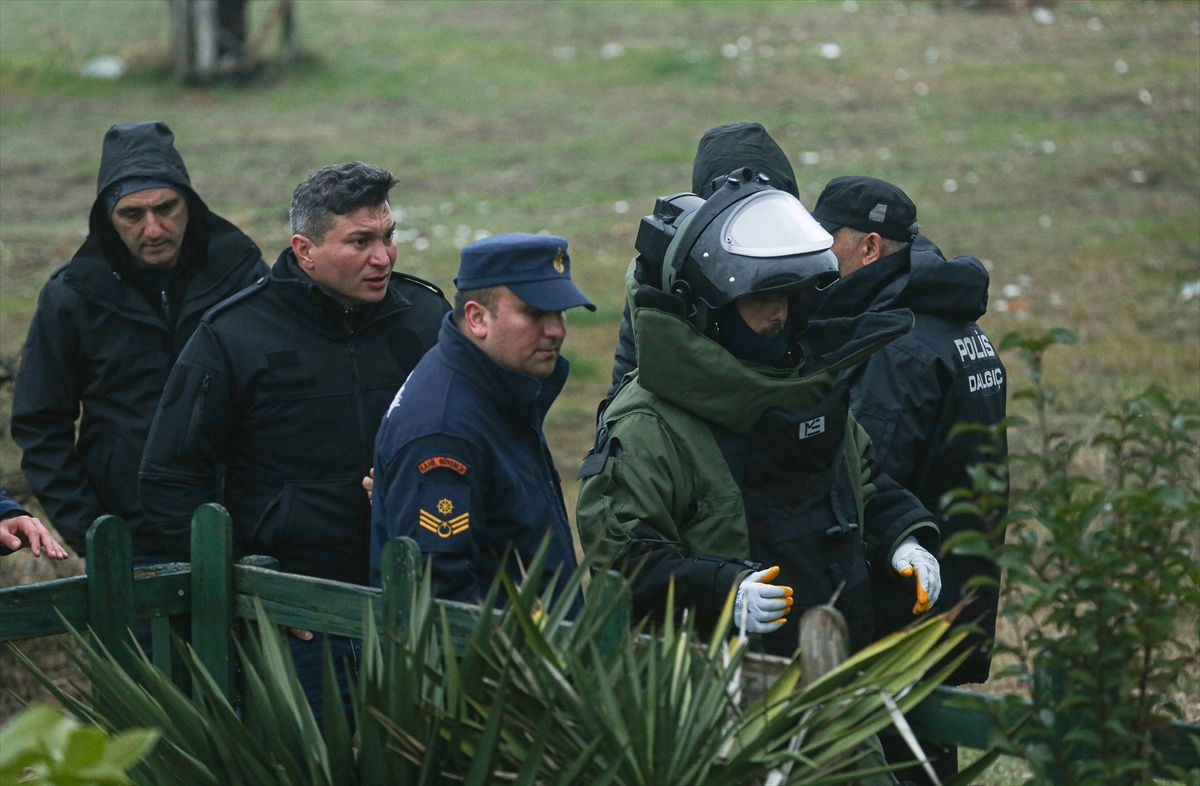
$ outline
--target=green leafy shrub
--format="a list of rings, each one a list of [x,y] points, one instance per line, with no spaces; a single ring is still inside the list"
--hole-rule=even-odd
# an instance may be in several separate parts
[[[96,726],[85,726],[51,706],[35,705],[27,708],[0,727],[0,785],[61,786],[124,786],[132,782],[125,772],[152,749],[159,736],[157,731],[146,729],[130,729],[111,737]]]
[[[958,664],[955,658],[926,679],[921,678],[963,640],[945,617],[934,617],[855,654],[841,666],[802,687],[800,660],[789,663],[754,698],[736,699],[747,649],[732,636],[729,607],[710,642],[699,641],[690,624],[668,624],[650,637],[628,623],[628,584],[612,573],[594,579],[584,613],[568,624],[566,601],[540,606],[535,577],[519,588],[507,581],[493,587],[469,629],[452,631],[445,605],[433,601],[427,576],[417,587],[407,609],[365,615],[362,659],[352,694],[353,727],[331,692],[332,664],[328,664],[324,723],[316,723],[293,672],[287,646],[260,606],[251,632],[239,646],[242,679],[240,711],[221,693],[189,649],[184,654],[198,698],[185,694],[142,656],[126,674],[109,654],[77,634],[79,663],[100,699],[72,697],[46,683],[78,715],[111,730],[146,724],[162,731],[162,741],[134,774],[139,783],[225,786],[283,784],[363,785],[387,783],[692,784],[762,783],[769,773],[781,784],[887,783],[886,767],[869,767],[866,751],[874,734],[891,723],[890,703],[907,712]],[[564,598],[579,585],[578,575],[569,582]]]
[[[1178,698],[1186,690],[1195,702],[1198,661],[1197,616],[1200,612],[1200,471],[1198,463],[1200,409],[1194,401],[1172,401],[1161,389],[1152,388],[1104,416],[1102,425],[1090,440],[1054,432],[1049,426],[1053,396],[1041,378],[1045,353],[1054,345],[1075,343],[1072,333],[1058,329],[1040,337],[1006,336],[1001,348],[1018,350],[1029,369],[1033,387],[1013,397],[1032,404],[1036,434],[1034,452],[1011,456],[1012,474],[1027,478],[1028,487],[1014,490],[1006,544],[993,550],[979,537],[964,536],[946,545],[970,553],[993,553],[1004,570],[1002,616],[1009,623],[1010,637],[996,648],[1006,666],[992,676],[1016,676],[1033,700],[1032,716],[1002,718],[1005,728],[1021,723],[1003,745],[1028,760],[1034,782],[1093,786],[1151,784],[1155,771],[1200,784],[1200,772],[1183,773],[1164,764],[1154,739],[1155,731],[1184,716]],[[987,504],[987,470],[976,474],[977,504]]]

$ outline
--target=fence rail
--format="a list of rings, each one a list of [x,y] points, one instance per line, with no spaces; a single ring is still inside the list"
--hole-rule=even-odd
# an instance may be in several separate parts
[[[190,563],[171,563],[133,569],[128,526],[116,516],[100,516],[88,532],[87,575],[0,590],[0,643],[65,633],[67,624],[79,629],[88,628],[121,660],[130,658],[127,630],[141,620],[149,620],[154,665],[183,685],[187,675],[170,643],[172,634],[188,639],[200,660],[226,692],[232,683],[232,633],[237,619],[254,619],[256,600],[274,623],[355,637],[361,636],[365,611],[370,607],[378,621],[402,618],[420,571],[420,554],[415,542],[402,538],[388,544],[384,552],[381,589],[278,572],[274,559],[255,555],[233,563],[230,519],[222,507],[210,504],[200,507],[193,518]],[[923,741],[981,749],[992,747],[998,737],[998,709],[1029,706],[1020,698],[940,686],[906,717],[917,736]],[[1165,763],[1186,769],[1200,767],[1200,724],[1173,723],[1157,731],[1153,740]],[[474,624],[479,610],[466,604],[437,601],[447,612],[452,637],[461,640]],[[748,655],[743,669],[748,682],[766,686],[782,667],[783,659]],[[609,617],[613,624],[628,624],[629,609]],[[600,630],[596,643],[603,648],[606,635]]]

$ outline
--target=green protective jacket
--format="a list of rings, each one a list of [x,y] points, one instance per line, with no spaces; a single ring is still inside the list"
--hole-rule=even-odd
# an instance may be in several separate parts
[[[850,622],[856,647],[870,640],[870,612],[866,579],[867,561],[888,560],[900,541],[911,534],[932,550],[938,538],[932,515],[910,494],[873,468],[868,434],[850,415],[845,392],[838,388],[837,371],[859,361],[908,329],[913,319],[907,310],[812,324],[801,342],[806,360],[797,369],[779,370],[743,363],[676,314],[636,302],[632,269],[628,278],[638,363],[600,419],[596,443],[583,464],[577,519],[585,550],[601,568],[614,567],[630,576],[637,615],[661,618],[669,584],[673,581],[677,608],[690,607],[701,629],[714,623],[729,593],[750,570],[775,563],[774,543],[752,538],[744,496],[753,491],[753,480],[737,479],[724,445],[762,430],[765,412],[808,412],[822,402],[845,414],[840,450],[835,447],[832,476],[854,508],[844,517],[863,524],[850,535],[854,551],[839,604]],[[796,584],[798,609],[827,600],[838,584],[829,576],[780,575],[780,582]],[[795,630],[773,649],[788,655],[794,648]],[[810,549],[825,549],[826,538],[815,538]],[[830,506],[819,499],[806,501],[808,507]],[[846,561],[845,539],[835,547]],[[797,488],[809,480],[797,475]]]

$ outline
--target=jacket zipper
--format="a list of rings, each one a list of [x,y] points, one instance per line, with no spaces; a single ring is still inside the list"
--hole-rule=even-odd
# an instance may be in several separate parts
[[[206,399],[212,375],[209,371],[205,373],[201,381],[199,393],[193,402],[184,444],[188,450],[193,446],[193,437],[200,428],[203,414],[206,408]]]

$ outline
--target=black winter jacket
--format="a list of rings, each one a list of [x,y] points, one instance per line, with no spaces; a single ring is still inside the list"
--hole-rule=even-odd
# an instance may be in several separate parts
[[[1004,419],[1006,408],[1006,373],[996,348],[975,321],[986,311],[989,277],[981,262],[971,256],[947,260],[929,239],[919,235],[910,247],[868,265],[836,283],[822,307],[821,317],[835,317],[905,308],[916,314],[913,330],[842,374],[851,385],[851,408],[871,436],[878,467],[915,494],[928,509],[938,515],[943,540],[966,528],[990,535],[1007,506],[991,511],[992,516],[947,515],[941,496],[956,488],[971,488],[970,466],[1004,459],[1008,449],[1002,431],[996,442],[982,430],[954,428],[965,425],[995,426]],[[900,628],[913,618],[901,596],[902,581],[885,570],[872,575],[877,627],[883,632]],[[973,574],[999,578],[998,567],[985,559],[948,556],[941,558],[943,589],[935,611],[947,610],[961,598],[964,582]],[[992,588],[978,591],[980,596],[959,620],[981,623],[989,635],[994,632],[998,595]],[[984,681],[988,676],[989,658],[977,651],[952,678],[953,683]]]
[[[146,448],[140,476],[141,496],[155,541],[167,547],[162,557],[179,559],[187,554],[191,512],[204,501],[222,501],[233,518],[237,551],[278,557],[282,570],[338,580],[367,583],[371,508],[360,481],[371,466],[374,438],[381,419],[396,392],[425,352],[436,343],[441,317],[449,308],[439,289],[430,284],[396,272],[382,302],[346,310],[302,272],[289,248],[278,257],[269,277],[207,313],[172,372]]]
[[[786,154],[760,124],[743,122],[711,127],[701,137],[693,163],[692,192],[705,199],[712,195],[721,178],[740,167],[748,167],[755,172],[767,175],[775,187],[797,197],[798,193],[794,172]],[[635,345],[629,308],[627,303],[620,323],[608,398],[614,396],[625,374],[637,367]]]
[[[173,363],[207,309],[266,274],[267,268],[256,245],[233,225],[210,211],[193,190],[169,129],[159,122],[111,128],[104,140],[96,198],[90,216],[90,233],[70,261],[56,270],[43,288],[25,343],[14,393],[11,432],[23,452],[22,469],[55,528],[78,553],[83,554],[85,533],[94,519],[105,512],[120,515],[140,534],[145,520],[137,496],[137,469],[155,409]],[[159,290],[139,273],[111,223],[105,205],[105,191],[116,182],[130,176],[149,177],[170,183],[187,198],[189,217],[176,276],[166,290]],[[138,557],[156,549],[135,533],[134,550]]]

